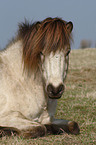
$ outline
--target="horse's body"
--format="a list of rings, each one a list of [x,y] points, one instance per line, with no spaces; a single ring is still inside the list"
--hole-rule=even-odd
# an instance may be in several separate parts
[[[19,31],[18,35],[14,41],[4,50],[0,52],[0,127],[1,132],[9,135],[11,131],[16,133],[25,137],[35,137],[44,135],[48,131],[52,133],[59,133],[61,127],[61,130],[65,130],[66,132],[70,132],[75,134],[79,134],[79,128],[77,122],[62,120],[58,120],[54,119],[54,115],[56,110],[57,100],[63,94],[64,88],[64,80],[66,76],[67,72],[68,64],[68,57],[65,50],[66,48],[59,50],[51,50],[52,48],[48,51],[44,50],[46,48],[45,45],[47,42],[47,39],[44,38],[44,47],[40,51],[37,43],[36,48],[35,47],[36,42],[33,41],[37,39],[34,37],[37,37],[40,43],[41,41],[40,36],[41,38],[47,36],[46,32],[48,28],[47,23],[49,24],[53,22],[58,23],[64,23],[66,28],[71,32],[72,27],[72,23],[67,24],[62,20],[58,18],[50,18],[32,25],[24,24],[19,26]],[[43,30],[42,36],[38,31],[40,31]],[[33,53],[34,48],[37,50]],[[50,43],[51,43],[49,39],[48,41]],[[32,49],[33,45],[35,46]],[[44,30],[46,27],[46,31]],[[65,47],[67,47],[66,44],[66,42]],[[54,30],[55,31],[56,27]],[[69,33],[68,36],[69,38]]]

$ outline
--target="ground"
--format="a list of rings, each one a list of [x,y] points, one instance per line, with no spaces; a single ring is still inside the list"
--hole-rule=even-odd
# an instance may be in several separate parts
[[[0,144],[17,145],[30,145],[34,144],[39,145],[47,144],[56,145],[83,145],[95,145],[96,143],[96,48],[92,48],[88,49],[83,49],[85,50],[80,49],[76,50],[72,50],[70,55],[69,70],[68,75],[66,81],[66,87],[65,92],[61,99],[59,100],[56,114],[56,118],[59,118],[77,121],[80,127],[80,134],[75,136],[75,135],[66,134],[58,135],[47,135],[44,137],[39,138],[35,139],[24,139],[20,137],[13,137],[15,136],[9,137],[4,137],[0,139]]]

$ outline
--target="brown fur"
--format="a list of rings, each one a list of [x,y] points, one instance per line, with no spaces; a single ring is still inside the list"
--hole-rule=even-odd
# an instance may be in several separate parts
[[[68,28],[67,23],[67,22],[59,18],[46,18],[46,19],[40,22],[39,21],[35,23],[31,24],[30,24],[27,22],[23,23],[19,25],[19,30],[18,37],[22,39],[23,41],[23,56],[25,68],[28,68],[28,71],[31,67],[32,71],[37,69],[38,67],[38,63],[40,63],[40,54],[41,52],[45,54],[45,55],[48,54],[53,51],[54,52],[56,52],[58,50],[64,50],[64,52],[66,48],[70,49],[70,41],[71,35],[70,37],[70,32],[72,28]]]

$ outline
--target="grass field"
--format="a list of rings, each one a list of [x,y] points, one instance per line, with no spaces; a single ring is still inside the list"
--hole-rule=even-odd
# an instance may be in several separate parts
[[[80,134],[76,136],[74,135],[63,134],[61,135],[51,135],[43,137],[36,139],[28,139],[30,140],[20,138],[18,137],[4,137],[0,139],[0,144],[5,145],[3,144],[14,145],[19,145],[17,144],[24,145],[45,145],[43,144],[50,145],[48,144],[55,145],[95,145],[96,143],[96,49],[90,49],[92,48],[88,49],[81,50],[81,49],[76,50],[72,50],[70,56],[70,62],[68,75],[66,81],[66,89],[64,94],[62,98],[59,100],[56,114],[56,118],[59,118],[71,120],[75,120],[79,124],[80,128]]]

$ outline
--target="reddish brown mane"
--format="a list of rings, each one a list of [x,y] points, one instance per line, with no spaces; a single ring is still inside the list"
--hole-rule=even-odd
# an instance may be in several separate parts
[[[70,38],[71,40],[70,31],[72,30],[68,31],[68,29],[67,22],[59,18],[48,18],[43,21],[34,23],[30,25],[31,24],[27,23],[20,24],[19,29],[19,36],[23,41],[23,56],[25,67],[27,67],[29,71],[30,67],[32,70],[36,70],[38,67],[39,62],[40,64],[40,52],[42,52],[46,55],[53,51],[54,53],[58,50],[65,50],[66,46],[68,49],[70,46]]]

